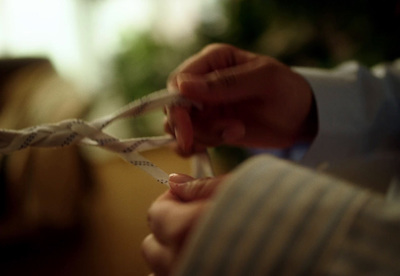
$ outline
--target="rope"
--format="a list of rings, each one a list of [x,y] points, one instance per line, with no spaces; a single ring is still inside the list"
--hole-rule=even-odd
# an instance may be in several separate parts
[[[0,154],[9,154],[30,147],[64,147],[74,145],[87,145],[99,147],[115,153],[128,162],[138,167],[151,175],[159,182],[168,186],[168,174],[147,159],[140,155],[139,152],[158,148],[174,142],[173,137],[167,135],[163,136],[120,139],[104,132],[102,130],[116,120],[127,118],[133,118],[167,105],[192,105],[195,104],[179,96],[178,92],[169,92],[164,89],[148,95],[132,102],[111,114],[90,122],[79,119],[69,119],[53,124],[45,124],[18,130],[0,129]],[[209,160],[207,153],[201,153],[196,158],[196,166],[194,170],[202,175],[195,175],[196,177],[213,175]]]

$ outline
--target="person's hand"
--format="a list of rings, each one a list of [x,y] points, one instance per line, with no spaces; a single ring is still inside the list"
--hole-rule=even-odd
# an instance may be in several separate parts
[[[223,44],[214,44],[204,48],[202,51],[188,59],[171,74],[167,84],[168,88],[172,90],[178,90],[184,97],[202,104],[202,109],[174,106],[167,109],[167,116],[168,120],[165,126],[165,130],[176,137],[180,154],[189,155],[197,151],[203,150],[205,146],[213,146],[221,144],[262,147],[276,147],[281,148],[289,146],[306,136],[312,136],[316,130],[314,125],[310,127],[309,116],[313,99],[311,88],[304,78],[285,65],[270,57],[264,56],[241,50],[232,46]]]
[[[145,259],[155,275],[170,275],[179,259],[180,254],[187,238],[191,231],[196,225],[199,218],[206,210],[224,176],[213,178],[194,179],[188,176],[175,174],[170,176],[169,182],[171,189],[160,196],[150,207],[148,213],[148,221],[151,232],[143,241],[142,246],[142,251]]]

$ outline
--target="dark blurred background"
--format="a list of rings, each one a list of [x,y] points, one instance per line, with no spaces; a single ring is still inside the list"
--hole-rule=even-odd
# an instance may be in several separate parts
[[[109,112],[152,91],[164,88],[168,74],[185,59],[210,43],[218,42],[229,43],[248,50],[275,57],[291,66],[306,66],[330,68],[349,60],[356,60],[367,66],[400,58],[400,0],[369,1],[365,0],[336,1],[286,0],[13,0],[0,0],[0,127],[15,129],[72,117],[92,118]],[[142,172],[118,159],[99,150],[89,151],[78,146],[61,150],[26,150],[7,156],[0,157],[0,275],[20,275],[28,272],[32,275],[145,275],[149,272],[140,254],[140,242],[148,232],[146,224],[146,211],[151,202],[165,189]],[[117,134],[132,136],[156,135],[162,133],[162,111],[131,122],[127,122],[112,130]],[[167,148],[149,153],[149,158],[168,172],[190,173],[190,161],[180,158]],[[223,173],[255,152],[236,148],[219,147],[212,152],[215,162]],[[272,152],[285,157],[293,157],[293,149]]]
[[[301,66],[311,66],[329,68],[347,60],[354,59],[368,66],[381,62],[390,61],[400,56],[400,1],[395,0],[377,1],[358,0],[346,1],[340,0],[336,1],[252,0],[221,0],[216,3],[221,15],[211,19],[205,11],[193,33],[192,41],[184,47],[165,42],[151,31],[130,39],[125,37],[123,44],[124,50],[117,54],[114,60],[115,80],[119,88],[130,100],[146,92],[155,90],[163,87],[167,76],[183,59],[210,43],[217,42],[229,43],[245,49],[272,56],[290,65]]]
[[[379,1],[356,0],[350,1],[327,1],[261,0],[223,0],[215,2],[215,8],[220,13],[209,17],[209,11],[205,9],[192,35],[190,43],[174,44],[165,41],[155,32],[149,31],[131,39],[125,37],[122,51],[117,54],[114,60],[115,76],[114,80],[117,88],[129,101],[164,86],[169,73],[184,59],[208,44],[218,42],[229,43],[248,50],[274,57],[291,66],[306,66],[330,68],[349,60],[356,60],[368,67],[381,62],[391,61],[400,57],[400,1],[395,0]],[[214,150],[230,158],[222,158],[231,164],[225,164],[231,168],[252,153],[235,148],[220,147]],[[290,158],[298,152],[288,151],[272,151],[276,154]],[[139,132],[146,135],[146,122],[136,125]]]
[[[400,57],[400,1],[393,0],[379,1],[356,0],[350,1],[329,1],[259,0],[221,0],[214,5],[220,13],[210,18],[207,10],[204,11],[194,31],[190,43],[182,43],[184,47],[166,42],[155,32],[150,31],[131,39],[125,37],[122,51],[117,54],[114,60],[115,76],[114,80],[117,88],[129,101],[164,86],[168,74],[183,60],[209,43],[220,42],[229,43],[248,50],[274,57],[291,66],[306,66],[330,68],[349,60],[356,60],[368,67],[381,62],[391,61]],[[250,152],[235,148],[219,147],[214,151],[229,157],[224,159],[229,169],[254,152]],[[282,151],[271,151],[275,154],[289,158],[297,158],[298,152],[291,149]],[[146,122],[136,125],[138,131],[146,135]]]

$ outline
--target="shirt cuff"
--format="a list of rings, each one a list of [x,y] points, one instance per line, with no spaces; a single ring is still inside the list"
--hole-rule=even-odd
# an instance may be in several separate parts
[[[220,190],[215,204],[200,223],[184,252],[182,262],[176,275],[321,275],[331,266],[332,258],[345,236],[351,222],[367,198],[367,194],[351,186],[321,174],[317,174],[305,168],[265,155],[261,155],[246,162],[229,177]]]
[[[307,68],[293,68],[293,70],[303,76],[309,83],[313,91],[317,107],[318,121],[318,133],[313,143],[304,158],[303,164],[315,167],[320,165],[338,161],[348,157],[354,156],[363,151],[365,138],[365,134],[368,130],[369,124],[365,109],[365,96],[360,88],[360,78],[362,79],[368,75],[367,70],[360,66],[354,62],[349,62],[333,70],[326,70]]]

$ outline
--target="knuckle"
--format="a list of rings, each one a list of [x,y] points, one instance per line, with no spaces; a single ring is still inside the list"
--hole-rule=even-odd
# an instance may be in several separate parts
[[[254,63],[254,70],[255,74],[257,77],[261,77],[265,81],[264,82],[268,81],[269,86],[272,86],[272,81],[274,81],[276,77],[277,74],[279,74],[279,63],[275,62],[273,58],[267,57],[262,57],[257,59]]]
[[[153,241],[154,243],[154,238],[151,233],[150,235],[146,236],[144,240],[142,241],[141,246],[141,251],[142,255],[146,261],[147,262],[153,264],[160,261],[158,261],[159,257],[154,248]]]
[[[226,69],[225,69],[224,73],[222,73],[218,70],[215,71],[216,77],[216,82],[220,85],[227,88],[233,87],[233,86],[237,85],[237,74],[233,71],[228,68]]]
[[[195,189],[194,194],[195,192],[197,196],[201,198],[209,196],[211,193],[214,182],[214,178],[208,177],[203,178],[196,181],[199,181],[193,185],[193,189]]]
[[[171,222],[175,220],[177,216],[173,209],[169,208],[168,204],[157,203],[152,205],[148,211],[148,215],[149,227],[151,231],[158,240],[165,244],[169,244],[173,242],[176,236],[175,231],[175,225]]]
[[[264,56],[258,59],[258,66],[264,71],[269,73],[273,73],[277,71],[282,67],[280,63],[272,57]]]
[[[143,256],[146,261],[154,272],[158,275],[166,275],[169,270],[169,266],[171,259],[170,253],[167,249],[162,247],[157,241],[154,236],[150,234],[142,241],[141,250]]]
[[[149,251],[149,245],[151,237],[151,233],[150,235],[148,235],[142,240],[141,245],[141,251],[144,257],[147,259],[148,249]]]
[[[167,215],[168,211],[168,208],[165,208],[165,204],[159,203],[161,202],[156,202],[151,205],[147,212],[148,220],[153,223],[160,222],[162,222],[163,218]]]
[[[201,52],[205,53],[216,52],[230,50],[234,49],[235,48],[231,45],[224,43],[212,43],[206,46],[205,46]]]

